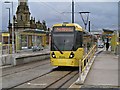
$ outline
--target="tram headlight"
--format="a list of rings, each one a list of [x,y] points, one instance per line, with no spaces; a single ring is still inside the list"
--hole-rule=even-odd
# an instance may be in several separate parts
[[[52,57],[55,58],[56,58],[56,56],[54,52],[52,52]]]
[[[69,58],[73,58],[74,57],[74,53],[72,52],[71,51]]]

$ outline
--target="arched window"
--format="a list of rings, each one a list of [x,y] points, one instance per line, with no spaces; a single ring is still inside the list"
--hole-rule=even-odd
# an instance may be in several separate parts
[[[22,14],[21,16],[21,20],[23,20]]]

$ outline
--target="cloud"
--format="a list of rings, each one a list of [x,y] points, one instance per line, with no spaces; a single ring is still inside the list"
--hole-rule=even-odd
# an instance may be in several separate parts
[[[53,2],[55,3],[52,2],[48,3],[49,2],[45,3],[39,2],[40,3],[33,2],[35,3],[29,3],[30,7],[31,10],[30,10],[32,14],[32,16],[36,17],[37,20],[46,20],[48,22],[48,26],[50,26],[54,23],[55,24],[56,23],[60,23],[64,21],[65,20],[70,20],[70,15],[67,15],[62,12],[66,12],[70,11],[71,7],[68,7],[72,4],[68,3],[61,3],[60,2],[58,3]],[[36,8],[40,8],[39,9],[36,13]]]
[[[118,3],[116,2],[78,2],[79,0],[75,0],[75,12],[84,11],[89,11],[90,13],[91,27],[94,29],[109,27],[112,27],[113,24],[117,25],[118,15]],[[42,0],[41,3],[40,0],[39,1],[39,2],[36,2],[36,0],[33,2],[30,0],[28,0],[29,9],[31,13],[31,16],[35,17],[37,22],[37,20],[40,20],[42,23],[42,20],[45,20],[47,24],[48,27],[52,27],[53,24],[58,23],[66,22],[71,22],[71,2],[43,2],[46,0]],[[7,25],[8,17],[8,13],[6,9],[5,9],[7,5],[3,5],[2,10],[5,12],[2,12],[2,18],[5,20],[1,22],[5,25],[2,27],[6,29]],[[79,13],[75,13],[75,22],[79,24],[83,27],[84,27],[84,25],[80,16]],[[14,14],[15,14],[17,7],[17,2],[15,3],[14,1]],[[11,7],[10,4],[9,7]],[[107,1],[109,0],[105,0]],[[80,0],[81,1],[83,0]]]
[[[111,25],[116,24],[117,26],[118,18],[118,6],[117,8],[118,3],[112,2],[113,3],[109,2],[105,3],[106,2],[98,2],[100,3],[96,2],[91,2],[93,3],[89,2],[86,2],[88,3],[82,2],[84,3],[80,2],[82,3],[76,3],[76,12],[79,11],[90,11],[90,15],[91,25],[92,23],[95,27],[93,28],[98,28],[111,27]],[[77,17],[81,18],[78,16],[77,16]]]
[[[93,29],[109,27],[111,27],[111,25],[115,24],[117,25],[118,14],[118,10],[117,3],[113,2],[77,2],[76,4],[75,2],[75,7],[76,11],[75,9],[76,12],[83,11],[90,11],[90,16],[91,24],[95,25],[94,26]],[[31,12],[35,14],[32,16],[38,17],[36,18],[44,19],[46,20],[49,27],[50,27],[54,24],[57,23],[61,23],[66,21],[71,22],[71,13],[67,13],[67,12],[71,12],[71,3],[67,2],[66,3],[62,2],[53,2],[41,3],[40,1],[39,5],[35,5],[37,6],[31,4],[32,8],[31,7]],[[84,27],[84,25],[82,20],[79,14],[80,13],[75,13],[75,22],[80,24],[80,25]],[[35,12],[34,8],[39,8],[39,12]],[[61,13],[64,12],[66,13]]]
[[[0,4],[1,9],[0,7],[0,14],[1,12],[0,16],[1,14],[0,18],[1,22],[0,23],[1,27],[0,27],[2,30],[3,31],[7,31],[8,27],[7,29],[8,25],[9,15],[8,17],[9,13],[8,10],[5,8],[10,8],[10,20],[12,24],[12,4],[10,3],[5,3],[4,4],[5,0],[1,0],[3,1],[0,1],[1,6]],[[17,2],[13,2],[13,14],[15,15],[17,7]],[[12,0],[7,0],[11,2]],[[17,0],[14,0],[15,1]]]
[[[119,0],[74,0],[76,2],[119,2]],[[72,0],[34,0],[34,2],[71,2]],[[29,2],[33,2],[33,0],[29,0]]]
[[[2,2],[0,2],[0,14],[1,12],[0,17],[0,33],[2,29],[2,18],[1,20],[2,14]]]

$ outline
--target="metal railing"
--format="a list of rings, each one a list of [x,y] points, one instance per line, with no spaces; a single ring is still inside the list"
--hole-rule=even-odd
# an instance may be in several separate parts
[[[5,54],[11,54],[12,52],[12,44],[2,44],[2,51],[1,49],[2,55]]]
[[[90,50],[88,53],[89,54],[86,54],[82,60],[79,60],[79,84],[82,84],[83,83],[83,79],[82,75],[84,75],[86,69],[88,68],[89,64],[93,58],[97,49],[97,46],[95,44]]]

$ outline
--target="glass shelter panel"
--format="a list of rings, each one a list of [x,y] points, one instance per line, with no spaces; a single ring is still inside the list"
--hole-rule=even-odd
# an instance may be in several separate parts
[[[21,35],[21,43],[22,49],[28,48],[27,47],[27,36],[25,35]]]

